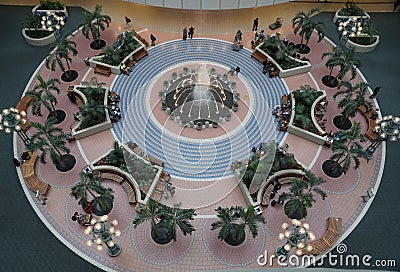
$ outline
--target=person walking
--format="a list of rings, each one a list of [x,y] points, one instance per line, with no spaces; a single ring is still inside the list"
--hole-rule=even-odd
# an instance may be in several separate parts
[[[126,16],[125,15],[125,20],[126,24],[125,28],[127,28],[131,22],[131,19]]]
[[[189,30],[188,34],[190,39],[194,38],[193,37],[195,28],[192,26],[189,28]]]
[[[373,93],[368,97],[371,99],[375,98],[378,94],[381,88],[379,85],[378,87],[376,87],[373,91]]]
[[[252,31],[257,31],[258,27],[258,19],[259,21],[258,17],[256,18],[255,18],[253,22],[253,26]]]
[[[182,31],[183,37],[182,36],[183,40],[186,40],[188,35],[188,32],[187,27],[184,27],[183,32]]]
[[[151,45],[151,46],[155,46],[156,37],[152,34],[150,35]]]
[[[238,77],[238,75],[240,72],[241,71],[239,66],[236,66],[235,70],[236,74],[236,77]]]

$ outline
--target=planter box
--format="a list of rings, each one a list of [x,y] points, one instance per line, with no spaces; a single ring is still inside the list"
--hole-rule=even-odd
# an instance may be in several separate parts
[[[321,136],[303,129],[298,127],[293,124],[294,123],[295,111],[294,112],[295,106],[295,99],[293,94],[291,94],[291,98],[292,112],[290,120],[288,125],[287,132],[303,138],[312,142],[316,143],[320,145],[324,145],[327,141],[328,136]],[[326,133],[319,125],[315,118],[315,108],[318,102],[323,99],[327,97],[325,91],[321,90],[324,93],[316,99],[313,103],[312,107],[311,108],[311,118],[314,125],[321,134],[325,134]]]
[[[40,38],[32,38],[28,36],[27,37],[26,30],[33,30],[24,28],[23,30],[22,28],[22,34],[26,42],[34,46],[42,46],[50,44],[56,41],[57,37],[55,32],[46,37]]]
[[[76,140],[78,140],[98,133],[109,129],[113,126],[110,119],[109,114],[107,109],[105,109],[106,119],[103,123],[98,124],[94,126],[79,130],[77,130],[81,125],[81,121],[77,122],[74,126],[71,127],[71,136]],[[85,88],[89,86],[79,85],[75,85],[74,88],[73,92],[77,95],[79,100],[80,98],[85,103],[87,103],[87,99],[84,94],[80,91],[79,92],[78,88]],[[104,105],[107,106],[108,95],[108,91],[109,91],[108,87],[101,87],[106,90],[105,91],[104,100]]]
[[[354,17],[366,19],[364,20],[368,21],[370,20],[370,16],[366,11],[364,16],[343,16],[339,15],[339,13],[341,9],[340,9],[338,10],[337,10],[333,18],[333,20],[332,20],[335,25],[339,19],[340,20],[344,21],[350,18],[354,18]]]
[[[131,52],[128,56],[123,59],[121,63],[118,64],[118,66],[115,66],[98,61],[97,61],[92,58],[89,59],[89,63],[90,67],[95,68],[97,64],[98,65],[110,68],[112,73],[117,75],[121,74],[121,72],[120,68],[121,64],[126,62],[128,60],[133,60],[133,58],[132,56],[137,52],[143,49],[145,49],[145,45],[139,40],[135,37],[134,38],[140,45],[137,49]],[[94,58],[99,59],[103,58],[101,57],[103,56],[97,56]]]
[[[375,35],[373,36],[377,39],[376,40],[373,44],[369,45],[362,45],[355,43],[349,39],[344,40],[342,39],[343,42],[346,48],[350,48],[353,47],[355,48],[355,52],[364,53],[370,52],[374,50],[379,43],[380,39],[379,35]]]
[[[264,51],[260,49],[260,48],[263,43],[261,43],[261,44],[257,46],[255,50],[266,56],[279,70],[279,76],[282,78],[291,76],[304,73],[311,71],[312,67],[312,66],[309,62],[295,59],[290,56],[289,57],[297,62],[306,64],[304,65],[299,67],[295,67],[295,68],[285,70],[269,55]]]
[[[40,10],[38,9],[40,5],[35,6],[32,10],[32,13],[34,16],[35,12],[43,13],[47,13],[45,12],[50,11],[52,13],[59,12],[63,12],[67,18],[68,16],[68,12],[66,7],[64,5],[63,9],[59,10]]]

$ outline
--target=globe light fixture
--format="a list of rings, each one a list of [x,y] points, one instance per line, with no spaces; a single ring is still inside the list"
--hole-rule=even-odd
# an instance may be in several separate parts
[[[118,225],[118,221],[114,219],[109,224],[107,215],[102,215],[98,220],[94,219],[90,220],[90,224],[85,230],[85,234],[90,235],[91,233],[92,237],[85,243],[90,247],[92,244],[96,244],[96,249],[100,251],[104,249],[104,244],[107,248],[107,253],[112,257],[118,256],[121,252],[121,248],[119,244],[114,242],[113,239],[114,236],[119,237],[122,233],[114,227]]]
[[[339,23],[338,30],[341,34],[341,37],[346,37],[344,38],[351,37],[355,37],[360,35],[362,31],[362,25],[361,18],[357,17],[353,17],[346,20],[347,21],[342,21]]]
[[[21,126],[21,124],[25,124],[28,122],[26,118],[26,112],[24,111],[20,111],[13,107],[8,108],[10,109],[3,109],[0,114],[0,130],[4,130],[7,134],[12,132],[13,131],[17,132],[18,135],[24,143],[26,145],[28,144],[30,140],[29,138]]]
[[[45,15],[41,17],[41,21],[42,29],[53,32],[51,31],[58,31],[65,23],[64,18],[61,16],[59,16],[54,13],[47,11]]]

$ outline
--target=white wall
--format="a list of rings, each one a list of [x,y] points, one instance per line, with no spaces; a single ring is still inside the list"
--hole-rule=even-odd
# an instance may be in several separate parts
[[[169,8],[187,9],[200,10],[198,9],[207,10],[231,9],[250,8],[272,5],[285,2],[289,2],[289,0],[123,0],[129,2],[148,5],[153,6]]]

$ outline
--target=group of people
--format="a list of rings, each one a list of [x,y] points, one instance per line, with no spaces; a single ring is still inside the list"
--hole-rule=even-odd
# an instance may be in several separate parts
[[[193,37],[195,28],[193,26],[193,25],[189,27],[189,29],[186,27],[184,27],[182,34],[182,36],[183,34],[182,39],[185,40],[189,37],[191,40]]]
[[[317,104],[315,109],[316,109],[315,117],[318,123],[323,130],[325,130],[325,124],[327,121],[327,119],[323,119],[324,116],[326,112],[326,108],[328,103],[329,102],[325,99],[323,100]]]
[[[290,119],[291,113],[291,104],[290,100],[285,100],[285,102],[281,105],[276,105],[274,108],[272,113],[277,120],[279,124],[279,130],[282,130],[287,127],[288,124]]]
[[[92,218],[91,214],[85,213],[87,214],[83,214],[76,212],[75,212],[71,219],[75,222],[75,221],[79,224],[83,226],[89,226],[90,224],[91,218]]]
[[[277,72],[278,71],[276,66],[270,61],[267,58],[263,63],[263,74],[268,74],[270,78],[274,77],[278,75]]]
[[[108,96],[108,106],[110,118],[112,122],[118,122],[122,117],[121,109],[119,108],[118,104],[120,101],[120,96],[116,93],[115,92],[111,92]]]

